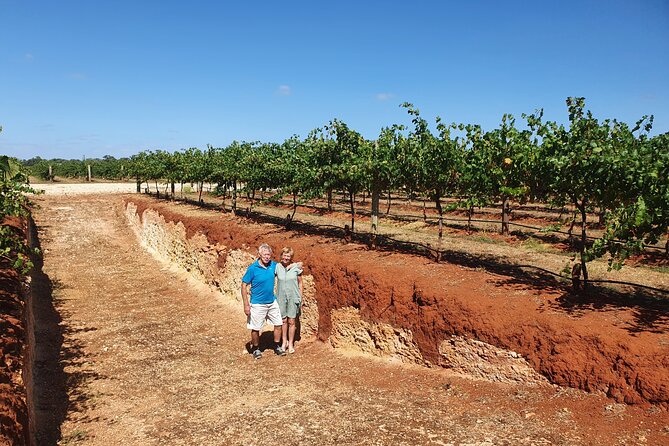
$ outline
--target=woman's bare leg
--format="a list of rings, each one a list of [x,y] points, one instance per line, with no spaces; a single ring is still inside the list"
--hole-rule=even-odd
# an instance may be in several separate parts
[[[296,328],[295,318],[287,318],[288,326],[288,349],[290,350],[294,350],[294,343]]]
[[[288,328],[287,319],[289,318],[283,318],[282,325],[282,347],[285,351],[289,345],[288,340]]]

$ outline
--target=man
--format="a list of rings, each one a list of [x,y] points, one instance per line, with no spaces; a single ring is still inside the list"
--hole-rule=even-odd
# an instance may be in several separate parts
[[[242,279],[241,291],[244,308],[244,312],[247,316],[247,326],[251,331],[251,349],[254,359],[260,359],[262,355],[259,347],[260,333],[267,319],[274,327],[274,353],[280,356],[286,355],[280,344],[282,332],[282,319],[279,306],[274,293],[274,286],[276,262],[271,260],[272,250],[268,244],[261,244],[258,249],[259,258],[248,267]]]

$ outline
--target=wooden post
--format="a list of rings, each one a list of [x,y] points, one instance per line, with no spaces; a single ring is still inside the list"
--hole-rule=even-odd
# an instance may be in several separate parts
[[[375,250],[377,247],[377,241],[378,239],[377,234],[372,234],[370,237],[370,241],[369,245],[370,249]]]
[[[48,177],[51,182],[55,181],[54,180],[53,176],[53,172],[52,165],[49,165],[48,168]]]
[[[355,215],[355,195],[353,192],[349,192],[350,205],[351,209],[351,231],[354,231]]]
[[[371,225],[372,233],[375,237],[378,233],[378,217],[379,211],[380,193],[380,189],[375,186],[372,191],[371,198]]]
[[[573,291],[579,291],[581,288],[581,277],[582,267],[580,263],[575,263],[572,268],[572,274],[571,272],[572,282],[572,287]]]
[[[91,182],[92,175],[91,174],[91,166],[89,163],[87,166],[87,181],[90,182]]]
[[[504,197],[502,205],[502,229],[501,234],[506,235],[510,234],[509,233],[509,209],[510,211],[509,199],[508,197]]]
[[[344,243],[351,243],[352,239],[352,231],[348,224],[347,223],[344,227],[344,240],[343,238]]]
[[[387,204],[386,214],[388,215],[390,210],[391,204],[391,191],[389,187],[388,191]]]

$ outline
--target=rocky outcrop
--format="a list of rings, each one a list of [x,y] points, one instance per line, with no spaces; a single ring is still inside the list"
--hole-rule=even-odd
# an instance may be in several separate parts
[[[456,372],[473,378],[499,382],[515,383],[519,382],[539,384],[548,384],[548,380],[531,367],[521,355],[513,351],[505,350],[475,339],[468,339],[461,336],[453,336],[449,339],[442,341],[439,346],[440,358],[439,365],[449,368]]]

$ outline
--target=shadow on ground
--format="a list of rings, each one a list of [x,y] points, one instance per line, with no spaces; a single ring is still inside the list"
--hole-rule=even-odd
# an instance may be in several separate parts
[[[68,339],[75,339],[76,332],[81,331],[64,324],[63,310],[59,308],[57,296],[64,286],[43,272],[43,260],[38,257],[33,260],[35,266],[31,275],[32,307],[34,318],[34,355],[32,367],[33,375],[32,412],[35,442],[41,446],[57,445],[61,440],[61,426],[69,413],[86,404],[88,397],[84,389],[84,383],[97,378],[75,366],[86,361],[82,344],[64,341]],[[36,247],[41,248],[38,234],[33,231],[32,238]],[[74,372],[66,372],[65,368],[72,368]]]
[[[669,331],[669,299],[641,291],[630,293],[624,293],[602,287],[594,287],[590,290],[578,293],[566,292],[549,305],[554,310],[560,310],[575,316],[591,311],[610,311],[629,310],[633,317],[632,321],[623,323],[623,328],[631,333],[649,332],[654,333],[663,333]]]

